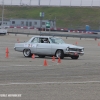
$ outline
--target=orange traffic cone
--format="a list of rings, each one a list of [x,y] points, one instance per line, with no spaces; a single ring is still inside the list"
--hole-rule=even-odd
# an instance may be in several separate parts
[[[100,46],[100,42],[99,41],[98,46]]]
[[[75,44],[77,45],[78,44],[77,40]]]
[[[19,39],[17,37],[17,41],[19,44]]]
[[[55,61],[55,56],[53,56],[52,59],[52,61]]]
[[[6,52],[6,58],[10,57],[9,56],[8,52],[7,54]]]
[[[34,53],[32,56],[33,60],[35,57]]]
[[[46,59],[44,61],[44,66],[48,66]]]
[[[95,42],[97,39],[98,38],[95,38]]]
[[[7,46],[6,51],[6,58],[10,57],[9,56],[9,51]]]
[[[9,53],[8,46],[6,49],[6,53]]]
[[[58,63],[61,63],[61,59],[59,57],[58,59]]]

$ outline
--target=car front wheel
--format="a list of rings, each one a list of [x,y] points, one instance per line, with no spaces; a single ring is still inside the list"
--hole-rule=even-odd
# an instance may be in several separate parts
[[[78,56],[71,56],[72,59],[78,59],[80,57]]]
[[[26,57],[31,57],[32,56],[31,51],[30,49],[24,49],[23,51],[23,55]]]
[[[64,57],[64,55],[63,50],[57,50],[55,54],[56,57],[59,58],[63,59]]]

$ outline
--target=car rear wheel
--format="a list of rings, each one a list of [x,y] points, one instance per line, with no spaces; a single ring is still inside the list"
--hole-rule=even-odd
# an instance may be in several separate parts
[[[26,57],[31,57],[32,56],[31,51],[30,49],[24,49],[23,51],[23,55]]]
[[[78,59],[80,57],[78,56],[71,56],[72,59]]]
[[[55,55],[58,59],[59,58],[63,59],[64,57],[64,55],[63,50],[57,50]]]

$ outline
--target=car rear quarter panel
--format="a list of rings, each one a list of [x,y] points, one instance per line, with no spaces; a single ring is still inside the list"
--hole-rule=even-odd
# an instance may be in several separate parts
[[[24,48],[24,43],[15,43],[15,47],[14,47],[16,51],[18,51],[22,52],[23,51],[25,47]]]

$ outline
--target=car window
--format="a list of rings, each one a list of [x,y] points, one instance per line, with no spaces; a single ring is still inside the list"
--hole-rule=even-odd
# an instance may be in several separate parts
[[[47,38],[39,38],[39,43],[50,43],[49,39]]]
[[[30,42],[33,43],[39,43],[38,38],[37,36],[36,38],[35,38]]]
[[[58,38],[50,38],[51,42],[57,44],[65,44],[65,43],[62,39]]]

